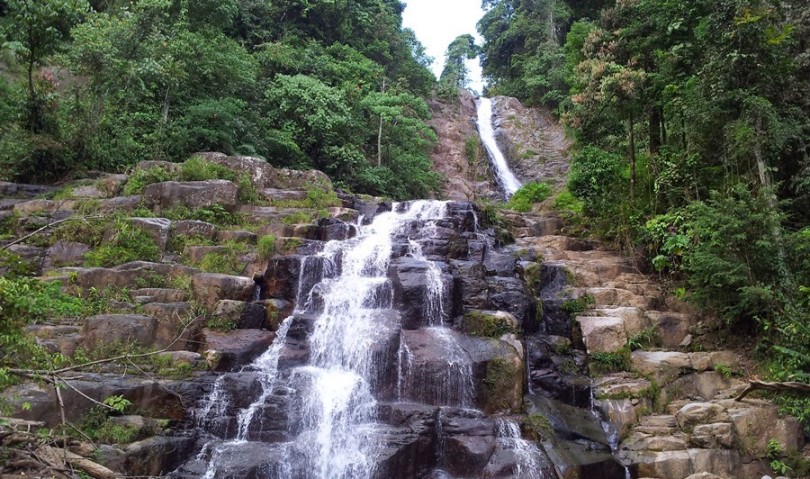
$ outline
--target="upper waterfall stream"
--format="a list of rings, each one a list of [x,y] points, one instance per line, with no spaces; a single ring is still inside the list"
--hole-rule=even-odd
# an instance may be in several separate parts
[[[493,164],[499,185],[503,188],[506,198],[510,197],[521,187],[521,183],[511,170],[505,157],[496,141],[493,123],[493,113],[492,100],[488,98],[480,97],[477,103],[477,121],[480,137],[486,149],[488,156]]]

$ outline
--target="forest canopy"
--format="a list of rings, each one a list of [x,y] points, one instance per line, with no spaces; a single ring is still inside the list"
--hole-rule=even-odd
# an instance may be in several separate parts
[[[84,170],[121,171],[145,159],[179,161],[200,150],[259,156],[277,166],[324,169],[342,188],[399,198],[425,196],[439,187],[428,154],[436,138],[425,122],[429,116],[425,100],[437,83],[428,68],[430,61],[412,31],[402,28],[401,14],[405,5],[395,0],[285,0],[279,1],[257,0],[8,0],[0,3],[0,33],[4,41],[0,59],[0,178],[17,181],[53,181]]]

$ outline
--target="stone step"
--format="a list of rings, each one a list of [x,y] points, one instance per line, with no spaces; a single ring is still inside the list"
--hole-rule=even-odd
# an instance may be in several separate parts
[[[141,288],[130,291],[130,295],[134,301],[139,304],[144,304],[153,302],[164,303],[177,303],[187,301],[188,295],[186,291],[180,289],[160,288]]]
[[[639,426],[653,427],[666,428],[677,428],[677,421],[675,415],[654,415],[652,416],[643,416],[639,422]]]

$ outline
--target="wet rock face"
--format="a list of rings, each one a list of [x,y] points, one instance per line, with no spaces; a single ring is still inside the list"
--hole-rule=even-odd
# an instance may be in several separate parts
[[[517,99],[510,97],[494,97],[493,108],[496,138],[500,148],[507,158],[510,166],[519,178],[557,182],[561,187],[566,180],[569,167],[569,160],[566,153],[570,145],[563,130],[556,122],[548,110],[524,107]]]
[[[439,140],[430,155],[435,168],[447,181],[442,197],[458,201],[471,200],[477,197],[499,197],[498,189],[492,176],[488,160],[480,147],[478,156],[469,159],[468,144],[478,145],[479,139],[475,122],[476,110],[475,98],[468,91],[462,90],[457,101],[449,102],[433,98],[429,103],[432,118],[428,123],[436,132]]]

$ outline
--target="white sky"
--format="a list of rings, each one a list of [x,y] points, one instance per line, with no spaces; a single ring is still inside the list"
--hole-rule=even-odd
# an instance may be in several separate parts
[[[474,35],[478,44],[482,41],[476,30],[476,24],[483,14],[481,7],[481,0],[404,0],[407,5],[403,14],[403,21],[404,27],[413,29],[417,37],[425,47],[428,55],[434,58],[432,69],[438,78],[444,66],[444,55],[448,45],[459,35],[468,33]],[[467,62],[467,67],[470,72],[471,87],[479,92],[482,88],[481,71],[479,63],[477,59]]]

